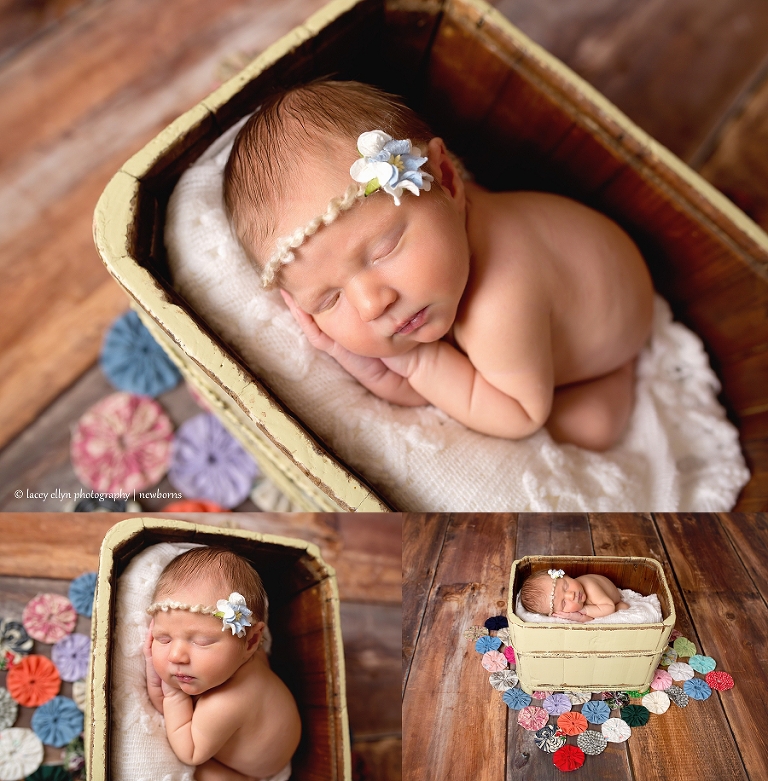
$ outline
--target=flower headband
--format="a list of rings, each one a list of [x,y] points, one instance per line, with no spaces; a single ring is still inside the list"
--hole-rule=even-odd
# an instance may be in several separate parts
[[[554,611],[554,595],[557,579],[561,578],[565,576],[564,570],[560,569],[549,569],[548,572],[549,575],[552,579],[552,590],[550,600],[550,608],[549,615],[551,616]]]
[[[159,611],[166,612],[171,609],[186,610],[193,613],[208,614],[221,619],[223,623],[222,631],[230,628],[233,634],[240,638],[245,637],[246,633],[245,627],[253,626],[248,619],[252,615],[252,611],[247,607],[243,596],[237,592],[232,592],[227,599],[218,600],[215,608],[199,604],[191,605],[170,600],[154,603],[147,608],[147,613],[153,615]]]
[[[350,166],[350,175],[356,183],[349,186],[343,196],[331,199],[324,213],[312,219],[304,226],[277,240],[275,250],[264,266],[261,277],[261,286],[268,289],[274,285],[275,278],[280,268],[295,259],[293,250],[302,245],[308,236],[314,235],[321,225],[329,225],[336,220],[341,213],[348,210],[358,201],[378,190],[382,190],[393,197],[395,205],[399,206],[401,197],[406,190],[418,196],[421,190],[430,191],[434,176],[420,170],[429,158],[421,156],[421,149],[412,146],[410,139],[396,140],[380,129],[363,133],[358,137],[357,148],[361,157]]]

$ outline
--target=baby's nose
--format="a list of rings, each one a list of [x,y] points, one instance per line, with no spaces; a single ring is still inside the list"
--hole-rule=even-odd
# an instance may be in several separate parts
[[[361,274],[351,281],[346,295],[357,311],[361,319],[365,322],[373,321],[385,313],[390,306],[397,300],[397,293],[393,288],[385,284],[374,274]]]
[[[174,642],[171,646],[169,654],[170,661],[179,662],[184,661],[187,657],[186,647],[180,642]]]

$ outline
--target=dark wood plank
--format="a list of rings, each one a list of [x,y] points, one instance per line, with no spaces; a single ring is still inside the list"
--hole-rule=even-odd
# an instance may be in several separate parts
[[[649,3],[638,0],[608,0],[598,3],[581,0],[564,5],[530,0],[498,0],[496,7],[532,38],[569,65],[655,138],[684,159],[691,159],[765,61],[768,50],[768,7],[759,0],[680,0],[674,3]]]
[[[410,781],[429,779],[474,779],[478,781],[501,781],[504,777],[504,760],[507,708],[488,683],[488,674],[481,666],[473,644],[461,637],[464,629],[504,610],[506,603],[508,575],[514,555],[515,517],[507,515],[466,515],[451,516],[443,548],[430,592],[403,699],[403,729],[407,737],[403,750],[404,777]]]
[[[768,544],[768,515],[764,514],[745,515],[737,514],[719,514],[719,519],[721,524],[764,601],[768,604]]]
[[[352,751],[353,781],[402,781],[402,740],[394,737],[373,740],[357,739],[353,734]]]
[[[402,591],[403,603],[402,648],[402,689],[404,693],[407,682],[414,651],[425,614],[427,604],[449,520],[448,514],[406,514],[404,518],[403,533]]]
[[[584,514],[519,514],[516,548],[516,559],[530,555],[594,555],[588,516]],[[507,781],[552,781],[561,778],[561,771],[555,767],[551,755],[542,751],[535,745],[532,732],[519,727],[513,711],[509,719],[508,742]],[[587,758],[585,765],[591,779],[632,779],[625,744],[611,744],[600,756]],[[568,743],[575,743],[574,738],[569,738]]]
[[[740,751],[748,776],[753,779],[768,778],[768,753],[755,737],[760,734],[760,727],[768,718],[768,702],[754,694],[768,689],[768,658],[765,651],[768,644],[768,609],[717,517],[709,514],[691,515],[661,515],[655,517],[699,636],[701,649],[718,661],[718,668],[733,673],[736,683],[736,688],[719,696]]]
[[[633,730],[627,745],[634,777],[638,781],[666,781],[672,774],[690,778],[745,778],[737,747],[731,737],[728,721],[719,702],[715,698],[703,703],[693,702],[684,710],[672,705],[665,715],[651,717],[647,726]],[[596,553],[600,555],[645,556],[656,559],[662,564],[673,598],[676,615],[676,628],[701,648],[701,642],[677,583],[679,561],[673,557],[671,562],[665,551],[666,533],[660,536],[650,516],[638,514],[606,514],[589,516]],[[718,735],[718,740],[702,742],[702,735]],[[680,750],[695,745],[697,750]]]

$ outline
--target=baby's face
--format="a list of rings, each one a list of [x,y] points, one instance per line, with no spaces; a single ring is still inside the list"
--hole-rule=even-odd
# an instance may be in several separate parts
[[[233,636],[230,629],[222,630],[222,621],[214,616],[194,613],[184,610],[170,610],[166,612],[160,611],[154,617],[152,652],[154,668],[165,683],[190,695],[197,695],[216,687],[227,681],[252,654],[248,651],[246,639]],[[214,606],[219,598],[227,598],[221,588],[178,589],[162,598],[193,605],[197,603]]]
[[[581,611],[585,603],[586,599],[583,589],[577,580],[566,575],[555,580],[554,603],[554,612],[563,612],[568,613]]]
[[[404,193],[399,207],[384,192],[378,192],[358,203],[329,226],[323,226],[295,252],[296,260],[281,269],[281,283],[302,310],[312,315],[320,330],[355,354],[371,357],[387,357],[403,354],[419,344],[436,341],[446,334],[454,322],[469,274],[469,255],[463,200],[459,203],[449,189],[440,188],[438,174],[432,192]],[[347,173],[350,162],[338,162],[339,176],[322,167],[307,176],[306,187],[280,220],[280,229],[287,233],[324,211],[330,199],[342,194],[351,181]]]

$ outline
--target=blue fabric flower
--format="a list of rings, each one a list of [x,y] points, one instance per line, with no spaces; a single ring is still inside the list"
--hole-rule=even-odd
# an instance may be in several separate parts
[[[230,627],[232,634],[242,638],[246,635],[245,627],[253,626],[248,619],[252,615],[252,611],[246,606],[244,597],[237,592],[232,592],[227,600],[222,599],[217,601],[217,611],[214,615],[222,619],[223,623],[222,632]]]
[[[114,323],[104,339],[100,359],[101,368],[109,381],[116,389],[132,393],[154,397],[175,387],[181,379],[180,373],[134,312],[130,311],[121,317]]]
[[[530,695],[518,688],[512,688],[505,691],[502,696],[504,703],[510,708],[516,710],[521,710],[531,704],[532,699]]]
[[[498,637],[484,636],[477,639],[475,647],[477,652],[484,654],[489,651],[495,651],[499,649],[502,643]]]
[[[60,748],[65,746],[78,735],[82,732],[84,720],[83,714],[71,698],[60,696],[56,696],[51,700],[37,708],[32,716],[31,725],[33,730],[44,744]]]
[[[610,716],[610,708],[604,701],[598,700],[591,700],[583,705],[581,711],[584,716],[590,723],[597,724],[603,724]]]
[[[490,630],[495,631],[509,626],[507,618],[502,615],[489,617],[485,622],[484,626]]]
[[[88,617],[92,616],[93,603],[97,576],[96,572],[88,572],[74,579],[70,585],[68,594],[69,598],[78,614]]]
[[[688,664],[696,671],[703,674],[710,672],[716,668],[716,661],[711,657],[697,654],[689,658]]]
[[[694,677],[684,682],[683,687],[683,691],[691,698],[697,700],[704,700],[710,697],[712,691],[709,685],[704,680]]]

